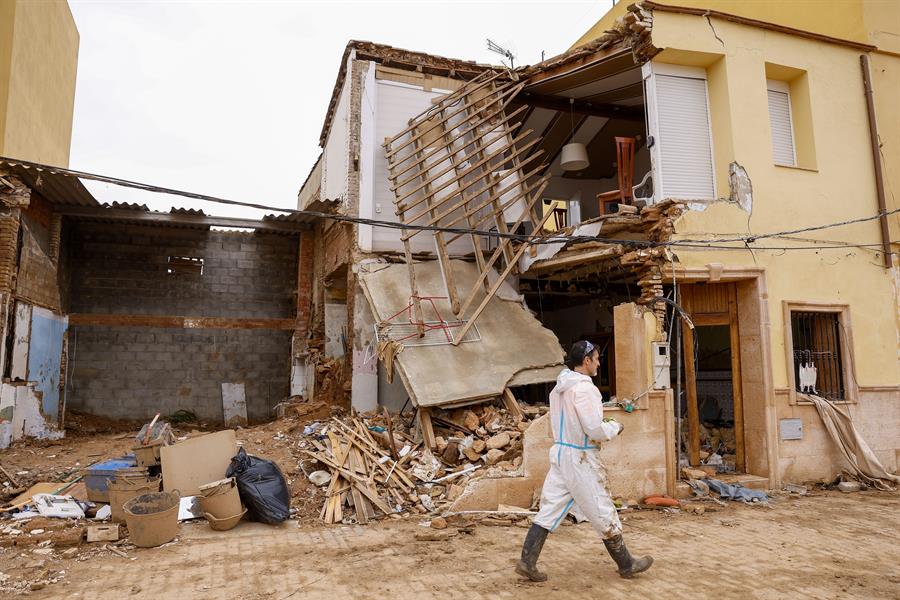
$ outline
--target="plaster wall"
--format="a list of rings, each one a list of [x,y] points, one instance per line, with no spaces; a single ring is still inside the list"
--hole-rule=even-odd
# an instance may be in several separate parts
[[[667,452],[667,445],[674,445],[671,429],[671,392],[656,391],[651,393],[643,406],[631,413],[618,409],[604,409],[604,415],[620,420],[625,429],[621,435],[601,447],[601,455],[607,470],[611,494],[628,500],[639,499],[651,494],[667,493],[667,463],[671,457],[671,452]],[[553,446],[548,415],[534,421],[524,435],[523,464],[517,476],[494,478],[484,477],[472,481],[451,508],[452,511],[471,510],[497,510],[499,503],[527,508],[531,505],[532,499],[539,496],[549,467],[549,459]]]
[[[324,146],[323,155],[321,194],[322,200],[343,200],[345,208],[348,200],[349,141],[350,117],[350,90],[352,77],[346,77],[334,112],[332,124]],[[351,68],[353,58],[349,56],[347,70]]]
[[[668,0],[659,4],[693,8],[708,9],[786,26],[861,43],[870,43],[872,30],[876,28],[879,17],[889,10],[886,6],[894,3],[881,0],[845,0],[816,4],[814,8],[807,2],[784,2],[777,0],[757,0],[750,2],[743,0]],[[615,20],[626,12],[628,2],[618,2],[607,12],[580,38],[572,46],[578,46],[597,38],[606,30],[611,28]],[[654,17],[661,13],[655,12]]]
[[[660,56],[663,61],[671,48],[675,57],[700,57],[723,52],[727,83],[719,89],[710,84],[710,112],[730,115],[732,147],[716,157],[719,188],[727,190],[727,163],[736,161],[746,168],[753,187],[753,207],[749,214],[730,202],[715,202],[702,211],[689,211],[676,223],[676,238],[701,238],[712,234],[762,233],[849,220],[876,214],[877,206],[866,112],[857,50],[715,20],[715,28],[725,47],[715,37],[705,19],[658,12],[654,24],[654,43],[667,49]],[[779,250],[722,250],[678,248],[677,255],[682,264],[688,267],[718,262],[728,265],[750,265],[765,268],[770,308],[774,386],[787,387],[787,368],[784,352],[784,325],[780,310],[781,300],[819,301],[849,304],[854,328],[856,374],[860,386],[900,384],[900,365],[897,360],[897,320],[884,317],[896,313],[896,293],[891,273],[882,267],[880,257],[873,249],[851,248],[785,251]],[[807,72],[818,169],[812,170],[775,166],[772,162],[765,80],[767,63],[783,65]],[[810,246],[809,237],[839,243],[879,243],[881,234],[876,220],[797,236],[761,241],[756,246]]]
[[[40,2],[21,0],[3,0],[0,4],[0,155],[68,167],[79,43],[79,35],[67,3],[62,0]]]

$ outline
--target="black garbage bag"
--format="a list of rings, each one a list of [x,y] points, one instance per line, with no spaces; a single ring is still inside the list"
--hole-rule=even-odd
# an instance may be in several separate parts
[[[226,477],[235,477],[240,497],[247,509],[249,519],[269,524],[278,524],[290,518],[290,493],[285,477],[274,462],[248,455],[242,447],[233,458],[226,472]]]

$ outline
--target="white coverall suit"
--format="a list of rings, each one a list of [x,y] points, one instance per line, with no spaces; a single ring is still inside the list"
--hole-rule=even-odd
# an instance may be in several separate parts
[[[603,421],[602,395],[588,376],[565,368],[558,377],[556,385],[550,395],[550,418],[554,443],[550,451],[550,468],[543,485],[539,513],[533,523],[554,532],[575,503],[603,540],[622,534],[622,526],[609,493],[606,471],[600,457],[598,441],[610,441],[622,431],[621,423]]]

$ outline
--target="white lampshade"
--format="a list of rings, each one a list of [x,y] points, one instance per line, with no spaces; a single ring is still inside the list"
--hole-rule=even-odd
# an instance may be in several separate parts
[[[573,143],[565,144],[561,153],[561,166],[564,171],[579,171],[589,167],[589,161],[585,145],[581,143]]]

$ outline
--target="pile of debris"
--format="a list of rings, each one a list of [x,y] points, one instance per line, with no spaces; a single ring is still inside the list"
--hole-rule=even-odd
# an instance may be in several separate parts
[[[328,489],[319,516],[326,523],[368,523],[371,519],[414,514],[438,513],[458,497],[470,479],[491,471],[518,469],[522,461],[522,437],[531,420],[546,411],[546,407],[524,407],[520,414],[513,415],[506,408],[485,404],[479,406],[449,410],[434,409],[431,413],[435,444],[433,449],[427,447],[414,419],[405,422],[402,415],[392,417],[387,411],[340,418],[308,425],[298,446],[307,458],[298,465],[312,484]]]
[[[736,441],[734,427],[716,426],[711,423],[705,423],[700,425],[700,458],[703,464],[713,467],[716,473],[735,473],[736,449]]]

